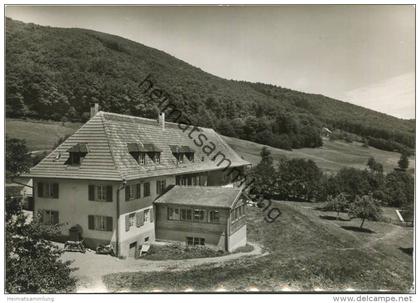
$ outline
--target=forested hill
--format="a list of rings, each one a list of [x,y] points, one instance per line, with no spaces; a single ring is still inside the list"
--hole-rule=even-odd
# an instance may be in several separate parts
[[[120,37],[89,30],[46,27],[7,19],[6,24],[6,113],[8,117],[27,117],[58,120],[87,120],[90,104],[99,103],[102,110],[153,118],[157,117],[157,102],[152,101],[138,85],[150,74],[155,85],[170,95],[171,99],[194,124],[215,128],[222,134],[282,148],[316,147],[321,145],[320,132],[323,126],[336,130],[345,130],[339,135],[357,134],[353,137],[383,149],[402,151],[407,148],[414,148],[415,121],[400,119],[320,95],[308,94],[270,85],[223,79],[205,72],[163,52]]]

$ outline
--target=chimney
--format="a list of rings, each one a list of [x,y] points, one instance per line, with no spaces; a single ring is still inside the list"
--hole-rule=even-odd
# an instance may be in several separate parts
[[[163,112],[159,114],[158,122],[160,126],[161,124],[162,130],[165,130],[165,113]]]
[[[99,110],[99,106],[98,103],[95,103],[95,104],[91,106],[90,111],[90,118],[92,118],[97,114]]]

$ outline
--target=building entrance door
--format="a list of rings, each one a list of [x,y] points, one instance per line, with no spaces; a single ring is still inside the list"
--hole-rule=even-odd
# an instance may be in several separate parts
[[[129,248],[129,257],[135,257],[135,255],[137,247],[137,242],[132,242],[134,243],[130,243]]]

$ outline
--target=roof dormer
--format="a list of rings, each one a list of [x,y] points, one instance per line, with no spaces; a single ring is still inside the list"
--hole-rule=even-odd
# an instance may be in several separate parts
[[[152,143],[145,144],[141,143],[128,143],[127,145],[128,151],[138,164],[143,165],[147,164],[146,163],[146,155],[156,164],[160,164],[160,156],[162,151],[155,145]]]
[[[190,162],[194,162],[194,150],[187,146],[170,145],[170,148],[174,157],[177,159],[177,164],[181,164],[184,163],[184,157],[186,157]]]
[[[80,166],[82,161],[85,157],[89,151],[88,150],[88,145],[84,143],[77,143],[77,144],[68,149],[67,152],[69,152],[69,157],[65,164],[73,166]]]

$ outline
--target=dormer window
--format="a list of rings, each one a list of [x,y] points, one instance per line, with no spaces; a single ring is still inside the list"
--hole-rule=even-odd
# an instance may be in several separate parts
[[[194,152],[188,152],[190,153],[185,153],[185,154],[187,158],[190,162],[194,162]]]
[[[174,155],[176,159],[178,164],[180,164],[184,163],[184,154],[182,153],[175,153]]]
[[[160,152],[154,152],[152,158],[153,156],[153,162],[154,160],[155,164],[160,164]]]
[[[144,153],[139,153],[138,159],[138,163],[141,165],[144,165],[145,163],[146,154]]]
[[[87,154],[88,152],[88,148],[87,144],[79,143],[67,150],[69,153],[69,157],[65,164],[73,166],[80,166],[82,161]]]
[[[132,143],[128,143],[127,146],[129,152],[139,165],[145,165],[146,163],[146,155],[156,164],[160,164],[160,158],[161,150],[158,148],[153,144]]]
[[[194,149],[193,151],[190,147],[186,146],[170,145],[170,148],[174,157],[176,158],[177,162],[177,164],[181,164],[184,163],[184,157],[186,157],[190,162],[194,162]]]

